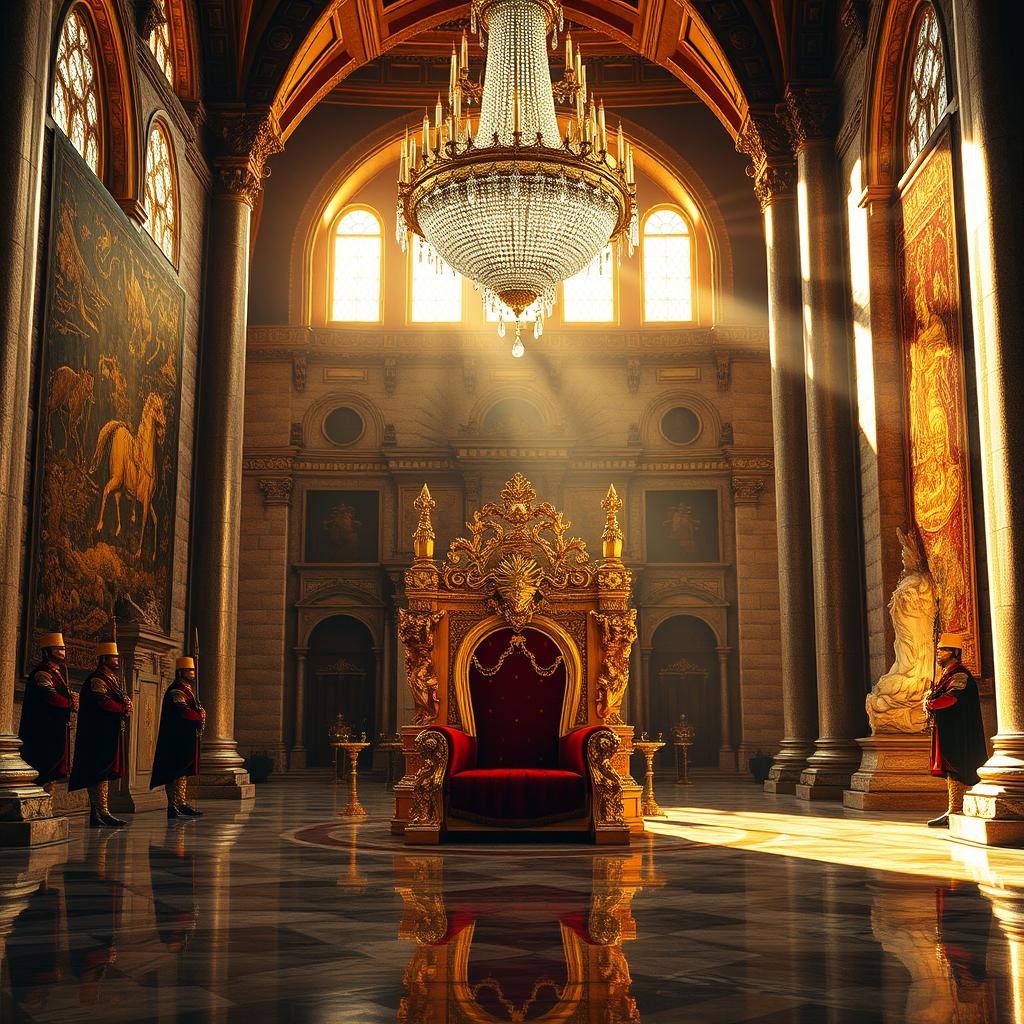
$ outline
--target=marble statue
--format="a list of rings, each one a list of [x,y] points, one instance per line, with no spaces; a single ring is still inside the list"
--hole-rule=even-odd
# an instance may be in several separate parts
[[[928,726],[922,700],[931,687],[934,675],[935,631],[937,604],[935,584],[915,535],[896,529],[902,550],[903,571],[888,605],[895,636],[894,644],[895,660],[888,672],[881,676],[866,698],[866,708],[872,733],[923,733]]]

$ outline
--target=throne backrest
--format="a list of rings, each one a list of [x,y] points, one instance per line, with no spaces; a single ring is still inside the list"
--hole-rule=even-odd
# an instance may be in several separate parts
[[[479,768],[516,768],[553,769],[558,767],[558,748],[560,724],[566,692],[567,669],[558,647],[552,638],[539,630],[528,627],[517,633],[510,628],[500,628],[486,635],[475,647],[469,665],[469,689],[477,740],[477,764]]]

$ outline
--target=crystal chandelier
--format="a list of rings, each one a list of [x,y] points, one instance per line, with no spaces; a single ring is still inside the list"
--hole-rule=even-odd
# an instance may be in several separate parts
[[[400,159],[396,238],[405,252],[409,230],[423,237],[439,267],[446,264],[471,280],[482,293],[485,310],[498,314],[498,334],[503,337],[509,309],[515,319],[514,357],[524,354],[521,329],[524,311],[534,318],[534,337],[542,335],[544,317],[551,314],[557,285],[586,268],[612,239],[631,256],[639,236],[632,148],[624,141],[620,123],[612,154],[603,106],[587,96],[586,69],[568,37],[564,78],[552,85],[545,52],[549,32],[556,48],[563,15],[558,0],[473,0],[470,30],[487,39],[486,68],[482,86],[470,80],[466,35],[457,55],[453,48],[447,111],[438,97],[433,126],[425,113],[420,140],[407,134]],[[555,97],[573,106],[563,136],[555,114]],[[481,103],[475,131],[467,106]]]

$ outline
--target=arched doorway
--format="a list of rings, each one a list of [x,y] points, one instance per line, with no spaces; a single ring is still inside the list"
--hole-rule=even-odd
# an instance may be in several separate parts
[[[690,766],[718,767],[721,738],[719,667],[715,634],[705,621],[691,616],[673,616],[658,626],[653,637],[648,686],[650,707],[650,735],[663,732],[667,744],[671,744],[671,730],[681,714],[685,714],[695,730],[694,744],[689,753]],[[668,766],[674,753],[669,745],[662,753],[663,762]]]
[[[306,701],[304,731],[304,742],[309,767],[332,765],[332,754],[328,741],[327,731],[340,711],[357,732],[365,731],[370,738],[375,735],[375,688],[376,668],[372,637],[367,627],[357,619],[342,614],[320,622],[310,635],[306,663]]]

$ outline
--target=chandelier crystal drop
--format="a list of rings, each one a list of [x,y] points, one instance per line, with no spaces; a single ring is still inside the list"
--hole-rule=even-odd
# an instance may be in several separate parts
[[[504,336],[509,309],[515,322],[515,357],[524,353],[520,330],[524,317],[534,321],[534,338],[542,336],[544,319],[551,314],[558,284],[585,269],[611,240],[632,255],[639,238],[632,147],[625,143],[620,124],[613,151],[603,106],[587,95],[585,64],[567,37],[565,77],[552,85],[545,51],[549,32],[556,47],[563,13],[557,0],[473,0],[471,26],[486,43],[486,65],[482,86],[469,78],[468,41],[463,34],[460,53],[453,48],[447,110],[438,96],[433,123],[425,112],[420,138],[406,136],[400,160],[396,237],[404,252],[409,230],[423,237],[433,258],[470,279],[481,293],[485,312],[498,315],[498,336]],[[572,106],[562,135],[555,111],[555,98]],[[467,106],[481,104],[475,128]]]

